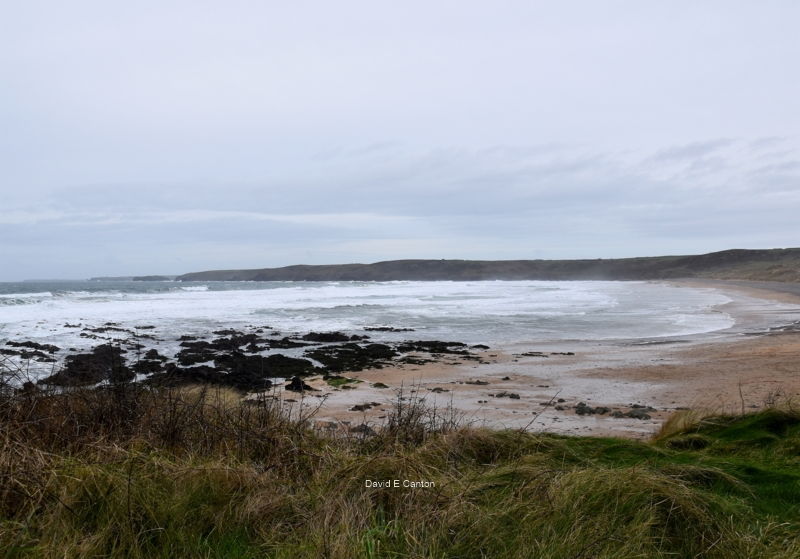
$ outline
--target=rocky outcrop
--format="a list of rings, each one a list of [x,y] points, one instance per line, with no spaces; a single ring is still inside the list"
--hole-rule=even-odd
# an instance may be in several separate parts
[[[64,367],[58,372],[42,380],[43,384],[62,386],[82,386],[96,384],[103,381],[109,381],[113,383],[131,381],[134,377],[134,372],[126,366],[123,356],[124,351],[118,346],[105,344],[95,347],[91,353],[84,353],[66,356]]]

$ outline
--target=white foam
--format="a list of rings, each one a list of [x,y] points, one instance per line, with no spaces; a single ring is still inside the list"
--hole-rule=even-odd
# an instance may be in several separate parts
[[[203,285],[199,286],[185,286],[178,288],[183,291],[194,292],[208,291],[208,286],[206,285]]]
[[[38,292],[36,293],[20,293],[0,294],[0,299],[35,299],[42,298],[51,297],[54,295],[50,292]]]
[[[0,337],[45,337],[64,347],[82,347],[93,342],[79,337],[80,329],[62,327],[66,323],[98,326],[111,321],[124,325],[153,325],[159,337],[173,339],[183,334],[204,333],[221,328],[250,324],[268,325],[285,332],[317,330],[357,330],[365,326],[384,325],[415,329],[414,333],[388,334],[369,332],[375,338],[386,336],[448,339],[478,343],[491,343],[549,339],[579,339],[644,338],[703,333],[730,327],[734,319],[714,308],[731,300],[710,289],[677,288],[664,284],[640,282],[552,282],[530,281],[502,282],[282,282],[251,284],[188,285],[175,289],[145,292],[95,291],[90,290],[60,292],[57,298],[49,292],[23,294],[31,304],[0,305]]]

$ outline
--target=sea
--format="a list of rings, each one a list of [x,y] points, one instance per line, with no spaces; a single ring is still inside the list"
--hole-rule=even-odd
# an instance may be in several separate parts
[[[657,282],[586,281],[276,282],[74,281],[0,283],[0,343],[27,340],[80,350],[98,342],[80,333],[109,324],[144,333],[167,344],[183,335],[206,336],[216,330],[261,327],[292,333],[340,331],[371,336],[374,340],[430,339],[492,345],[531,341],[566,340],[654,339],[702,334],[731,328],[735,320],[723,308],[731,299],[715,289],[686,287]],[[404,330],[399,332],[365,331],[382,326]]]

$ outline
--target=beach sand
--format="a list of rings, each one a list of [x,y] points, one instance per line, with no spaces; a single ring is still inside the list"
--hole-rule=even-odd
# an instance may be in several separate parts
[[[632,340],[532,342],[480,352],[480,362],[447,355],[440,362],[367,370],[344,375],[362,382],[350,384],[354,388],[331,388],[320,377],[307,382],[319,390],[302,395],[283,393],[285,404],[299,410],[317,410],[314,416],[320,424],[333,428],[380,424],[393,402],[402,394],[406,398],[425,398],[425,403],[442,411],[454,407],[464,423],[495,428],[520,428],[569,434],[611,435],[645,439],[657,432],[662,422],[677,410],[686,408],[735,413],[757,409],[776,401],[800,396],[800,330],[795,322],[800,319],[800,286],[759,282],[715,282],[705,281],[670,282],[678,286],[713,288],[726,294],[732,301],[719,309],[735,317],[736,325],[730,329],[702,335],[636,341]],[[575,407],[582,402],[590,408],[607,407],[608,413],[578,415]],[[650,418],[612,417],[613,413],[646,413]],[[352,407],[368,404],[367,410],[352,411]],[[383,383],[389,388],[374,388],[375,383]]]

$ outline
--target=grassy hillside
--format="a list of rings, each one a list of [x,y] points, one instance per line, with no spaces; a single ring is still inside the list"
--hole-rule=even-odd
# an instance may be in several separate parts
[[[505,558],[800,557],[800,412],[776,408],[740,417],[675,418],[656,441],[648,443],[609,438],[570,437],[514,431],[492,431],[458,426],[451,415],[426,408],[417,400],[399,400],[382,430],[323,433],[312,428],[307,417],[286,412],[275,400],[264,398],[242,404],[234,392],[201,390],[155,390],[123,384],[102,391],[81,390],[67,394],[7,393],[0,407],[0,558],[128,557],[295,558],[501,557]],[[432,481],[436,487],[416,489],[377,489],[364,487],[366,479]]]
[[[755,280],[762,281],[800,282],[800,248],[762,250],[731,250],[700,255],[650,257],[618,259],[566,260],[469,261],[465,260],[404,260],[380,262],[372,264],[355,264],[311,266],[301,265],[278,268],[209,271],[186,274],[177,278],[184,281],[208,281],[231,280],[260,281],[375,281],[402,280],[520,280],[525,279],[548,280],[626,280],[694,278]]]

